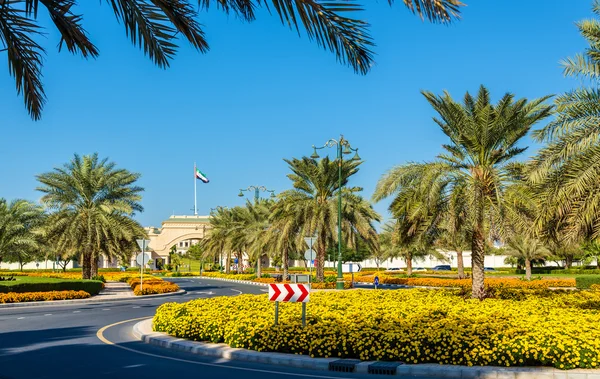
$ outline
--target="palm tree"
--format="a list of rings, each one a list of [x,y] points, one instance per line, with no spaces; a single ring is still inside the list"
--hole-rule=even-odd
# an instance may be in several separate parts
[[[373,221],[379,221],[379,215],[373,210],[372,206],[358,194],[363,190],[359,187],[345,187],[350,177],[356,173],[361,162],[357,161],[344,161],[342,167],[342,187],[340,188],[338,180],[338,161],[330,161],[328,157],[318,160],[303,157],[302,159],[285,160],[292,172],[288,177],[292,182],[294,189],[282,192],[279,196],[281,204],[280,215],[286,219],[292,225],[297,225],[303,236],[317,235],[317,280],[322,281],[324,277],[324,266],[327,247],[337,243],[338,205],[337,195],[338,191],[342,191],[342,229],[343,243],[350,248],[354,247],[357,235],[368,243],[377,243],[377,234],[373,225]]]
[[[583,244],[583,251],[585,255],[586,258],[590,259],[594,259],[596,262],[596,269],[600,269],[600,241],[598,240],[592,240],[594,241],[589,241]]]
[[[9,262],[19,262],[21,270],[24,264],[30,261],[30,257],[40,248],[40,229],[44,222],[44,215],[43,211],[39,206],[24,200],[15,200],[9,203],[4,199],[0,199],[0,262],[3,260]]]
[[[256,276],[260,278],[262,274],[260,261],[263,254],[264,255],[269,242],[269,215],[273,206],[273,201],[267,200],[260,200],[254,203],[247,200],[245,216],[242,221],[243,227],[243,238],[247,247],[246,252],[249,257],[253,257],[257,264]]]
[[[61,37],[59,51],[65,46],[70,53],[79,54],[85,58],[96,58],[100,52],[92,42],[83,26],[83,16],[74,12],[75,0],[11,0],[0,2],[0,39],[7,54],[10,74],[15,78],[17,94],[23,93],[26,107],[33,119],[39,119],[45,102],[45,93],[42,81],[42,69],[45,51],[38,41],[44,29],[37,22],[43,11],[47,11]],[[311,40],[334,53],[339,61],[350,66],[357,72],[364,74],[368,72],[373,62],[373,54],[370,49],[374,44],[368,32],[368,22],[346,17],[344,13],[360,11],[362,6],[352,1],[336,0],[325,2],[310,0],[271,0],[272,8],[268,6],[269,1],[255,0],[198,0],[199,8],[207,10],[211,5],[246,22],[255,21],[257,7],[263,7],[273,11],[279,16],[283,24],[298,30],[302,26]],[[106,0],[112,9],[118,22],[122,24],[132,43],[137,46],[159,67],[167,68],[177,51],[177,39],[181,37],[186,40],[197,50],[202,53],[208,52],[209,46],[201,25],[198,21],[198,12],[190,0]],[[464,5],[457,0],[404,0],[404,4],[413,12],[434,22],[448,23],[459,16],[459,7]]]
[[[267,241],[267,245],[271,250],[276,252],[281,255],[283,274],[283,281],[288,280],[289,270],[289,265],[290,253],[301,251],[301,246],[305,246],[302,233],[302,226],[297,216],[290,212],[283,201],[277,201],[274,205],[269,218],[270,226],[268,233],[265,237]]]
[[[220,264],[222,264],[222,257],[224,252],[226,252],[226,257],[225,272],[229,275],[230,269],[231,251],[227,249],[227,236],[232,223],[232,217],[231,210],[226,207],[219,206],[216,208],[211,210],[210,221],[211,226],[209,235],[204,239],[201,242],[202,247],[207,255],[217,257],[219,257]]]
[[[600,237],[600,214],[598,210],[600,203],[600,129],[597,124],[600,113],[600,57],[598,53],[600,46],[600,23],[598,19],[581,21],[577,25],[581,33],[590,46],[585,52],[563,62],[565,75],[582,79],[591,86],[577,88],[557,97],[555,101],[557,117],[545,127],[533,133],[536,139],[547,143],[532,161],[529,174],[530,179],[538,188],[544,208],[537,223],[542,224],[554,221],[565,226],[564,233],[566,238],[572,241],[583,239],[595,239]],[[600,16],[600,1],[596,0],[592,9],[596,16]]]
[[[86,280],[97,274],[98,259],[103,255],[111,259],[131,253],[136,238],[145,236],[145,232],[139,223],[131,218],[134,214],[143,210],[140,204],[142,188],[136,185],[139,175],[116,167],[116,164],[105,159],[100,160],[97,154],[81,157],[77,155],[61,168],[36,176],[41,185],[38,189],[43,193],[42,202],[53,212],[49,216],[47,231],[48,238],[55,240],[57,250],[62,251],[75,250],[81,252],[82,276]]]
[[[421,92],[440,116],[434,120],[449,139],[449,144],[442,145],[446,152],[439,155],[437,160],[427,163],[409,163],[392,169],[380,179],[373,197],[377,201],[398,193],[394,201],[402,201],[398,197],[406,193],[405,188],[418,187],[420,192],[427,194],[427,207],[445,209],[454,191],[461,189],[469,206],[469,223],[472,228],[471,242],[473,278],[472,285],[472,297],[484,298],[484,257],[486,242],[494,238],[503,216],[503,197],[506,185],[516,178],[512,161],[527,148],[517,147],[521,139],[528,133],[532,126],[550,115],[552,107],[544,104],[548,97],[528,101],[524,99],[515,100],[513,94],[506,94],[495,105],[491,104],[489,91],[482,85],[476,97],[466,94],[462,104],[457,102],[446,92],[441,97],[429,92]]]
[[[524,260],[526,271],[526,279],[531,281],[532,261],[544,258],[548,256],[550,252],[540,240],[520,234],[508,238],[508,242],[506,252],[513,256]]]

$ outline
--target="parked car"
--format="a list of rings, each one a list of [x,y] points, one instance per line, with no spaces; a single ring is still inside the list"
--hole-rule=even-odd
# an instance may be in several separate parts
[[[439,265],[437,266],[436,266],[431,270],[436,271],[451,271],[451,266],[449,265]]]
[[[389,268],[385,271],[399,271],[402,269],[395,267],[391,267],[393,268]]]
[[[415,271],[428,271],[425,268],[421,267],[416,267],[412,269],[413,273]]]
[[[486,267],[485,266],[484,271],[492,272],[497,270],[496,269],[491,267]]]

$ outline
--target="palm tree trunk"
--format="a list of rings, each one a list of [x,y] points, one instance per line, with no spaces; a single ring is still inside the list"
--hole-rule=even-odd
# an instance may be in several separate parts
[[[483,221],[481,217],[473,233],[472,242],[472,298],[482,299],[485,297],[484,276],[484,262],[485,240],[483,232]]]
[[[288,249],[286,248],[284,248],[283,253],[283,281],[284,281],[288,280],[289,269],[288,262]]]
[[[527,280],[531,280],[532,269],[531,268],[531,260],[527,258],[525,259],[526,273],[526,278]]]
[[[570,255],[566,255],[565,260],[565,264],[567,269],[570,269],[572,266],[573,260],[573,256],[569,254]]]
[[[406,258],[407,270],[407,274],[408,276],[412,275],[412,253],[408,252]]]
[[[465,278],[464,267],[463,253],[462,250],[458,249],[457,248],[456,254],[457,252],[457,260],[458,274],[458,278],[461,279]]]
[[[91,277],[91,268],[90,251],[82,253],[81,259],[82,267],[82,279],[90,279]]]
[[[226,274],[230,274],[231,256],[231,251],[228,251],[226,257],[226,263],[225,272]]]
[[[90,262],[90,278],[94,277],[98,275],[98,259],[99,257],[95,254],[94,253],[91,257]]]

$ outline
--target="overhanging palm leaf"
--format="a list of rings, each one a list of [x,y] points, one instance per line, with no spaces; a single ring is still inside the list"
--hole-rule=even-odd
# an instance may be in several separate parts
[[[61,36],[59,51],[64,43],[69,52],[92,58],[98,57],[98,50],[88,37],[82,24],[83,16],[73,12],[77,0],[3,0],[0,6],[0,39],[8,52],[9,68],[17,83],[17,94],[23,93],[28,113],[36,120],[40,118],[45,100],[41,77],[43,48],[34,41],[40,30],[36,22],[40,7],[45,7]],[[361,11],[363,7],[353,0],[198,0],[199,8],[206,9],[212,4],[227,13],[232,12],[245,21],[255,20],[255,8],[262,7],[273,9],[283,23],[300,32],[302,27],[309,38],[325,49],[333,52],[339,61],[353,68],[356,73],[367,74],[373,62],[373,42],[369,34],[369,23],[344,15]],[[204,33],[197,19],[198,14],[190,0],[103,0],[111,6],[117,20],[123,23],[126,33],[134,45],[139,47],[160,67],[168,67],[178,48],[177,38],[180,34],[197,50],[205,54],[209,49]],[[448,23],[459,16],[459,7],[464,4],[456,0],[403,0],[404,4],[414,13],[433,22]]]

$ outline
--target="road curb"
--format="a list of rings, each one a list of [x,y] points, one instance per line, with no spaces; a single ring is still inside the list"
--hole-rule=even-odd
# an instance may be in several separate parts
[[[233,360],[262,363],[288,367],[301,368],[323,371],[330,371],[332,366],[341,361],[353,367],[353,372],[364,374],[378,374],[374,369],[383,363],[379,361],[365,361],[358,363],[354,360],[333,358],[313,358],[301,355],[267,352],[260,352],[238,348],[232,348],[225,344],[217,344],[187,340],[170,336],[166,333],[154,332],[152,328],[152,317],[137,323],[133,327],[133,335],[144,343],[193,354]],[[403,377],[440,378],[531,379],[600,379],[600,369],[588,369],[560,370],[549,367],[512,367],[476,366],[472,367],[435,364],[399,364],[395,370],[395,375]]]
[[[203,279],[220,281],[238,283],[250,285],[260,286],[267,287],[269,283],[262,283],[243,280],[237,280],[221,278],[210,277],[200,276],[182,276],[180,277],[166,277],[164,278],[175,279]]]
[[[38,307],[64,305],[71,305],[95,303],[102,303],[124,301],[128,301],[133,300],[133,301],[150,299],[182,295],[188,292],[185,290],[179,290],[179,291],[170,293],[139,296],[121,297],[113,299],[100,299],[96,297],[92,297],[87,299],[59,300],[30,302],[23,302],[0,304],[0,310],[3,309],[23,307]]]

